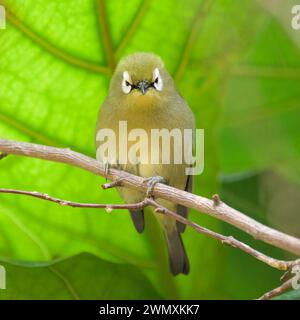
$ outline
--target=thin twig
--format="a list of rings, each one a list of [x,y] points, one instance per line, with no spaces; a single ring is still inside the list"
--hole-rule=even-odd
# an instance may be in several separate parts
[[[56,203],[62,206],[67,206],[81,208],[101,208],[110,210],[117,209],[132,209],[134,210],[141,209],[148,205],[146,201],[139,202],[134,204],[102,204],[84,203],[74,202],[57,198],[50,196],[47,194],[34,191],[29,191],[10,189],[1,188],[0,193],[13,194],[24,195]]]
[[[278,260],[268,256],[256,250],[236,239],[231,236],[225,236],[210,230],[199,225],[187,219],[180,215],[161,206],[155,201],[150,199],[148,201],[152,206],[156,208],[155,212],[158,212],[169,215],[178,221],[193,228],[198,232],[206,235],[210,237],[218,240],[225,244],[241,250],[270,266],[279,270],[287,270],[294,265],[295,261],[288,261]]]
[[[102,189],[106,190],[112,188],[116,187],[121,186],[122,180],[123,179],[118,179],[109,183],[104,183],[106,184],[101,185]]]
[[[283,283],[283,284],[276,288],[266,293],[259,298],[259,300],[269,300],[285,292],[291,288],[292,288],[292,279],[289,279],[289,280]]]
[[[150,198],[146,198],[140,202],[132,204],[100,204],[80,203],[56,198],[43,193],[10,189],[0,189],[0,193],[24,195],[56,203],[63,206],[67,206],[83,208],[104,208],[107,212],[111,212],[114,209],[132,209],[136,210],[151,206],[159,213],[168,215],[172,217],[176,220],[184,224],[189,226],[198,232],[218,240],[225,244],[241,250],[259,260],[274,268],[281,270],[287,270],[296,262],[292,261],[284,261],[275,259],[264,254],[239,241],[232,237],[225,236],[210,230],[199,225],[158,204],[156,201]]]
[[[216,206],[214,201],[164,184],[158,183],[153,190],[153,195],[157,198],[161,198],[193,209],[202,213],[205,213],[218,219],[226,222],[251,235],[256,239],[260,240],[300,256],[300,239],[296,238],[266,226],[247,216],[241,212],[229,206],[222,202]],[[64,149],[35,144],[11,141],[0,138],[0,152],[43,159],[72,165],[101,176],[106,176],[106,170],[104,166],[96,160],[80,153],[75,152],[69,149]],[[147,185],[142,178],[114,168],[109,168],[107,178],[112,181],[122,178],[122,186],[128,188],[145,192],[147,191]]]

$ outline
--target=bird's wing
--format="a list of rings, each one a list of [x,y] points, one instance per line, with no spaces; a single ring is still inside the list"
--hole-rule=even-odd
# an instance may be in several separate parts
[[[142,233],[144,229],[145,225],[144,216],[144,210],[129,210],[131,217],[132,220],[136,229],[139,233]],[[144,196],[141,192],[141,195],[135,191],[121,188],[123,189],[118,189],[120,193],[122,198],[124,199],[126,203],[133,203],[141,201]],[[133,166],[128,166],[120,164],[119,163],[118,168],[121,170],[129,172],[139,176],[140,174],[139,169],[139,165]]]
[[[142,233],[144,229],[144,211],[142,210],[135,211],[133,210],[129,210],[130,212],[131,217],[136,229],[139,233]]]

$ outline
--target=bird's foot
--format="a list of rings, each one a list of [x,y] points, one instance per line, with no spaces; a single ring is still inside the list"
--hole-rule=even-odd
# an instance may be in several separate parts
[[[166,183],[166,181],[163,177],[159,176],[156,176],[152,177],[146,178],[145,177],[144,182],[147,182],[147,190],[146,194],[147,198],[153,198],[153,192],[154,188],[157,183]]]

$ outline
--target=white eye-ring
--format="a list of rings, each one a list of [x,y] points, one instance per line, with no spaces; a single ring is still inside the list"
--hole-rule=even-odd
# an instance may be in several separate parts
[[[163,87],[163,82],[159,72],[158,68],[155,68],[153,72],[153,86],[154,86],[156,90],[161,91],[162,91]]]
[[[129,75],[128,71],[124,71],[123,74],[122,87],[122,91],[126,94],[130,93],[131,89],[132,89],[130,76]]]

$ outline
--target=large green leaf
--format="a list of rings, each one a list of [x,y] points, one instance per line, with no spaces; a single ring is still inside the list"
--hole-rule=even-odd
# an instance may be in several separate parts
[[[133,0],[124,2],[117,0],[60,0],[0,0],[7,8],[7,29],[0,32],[0,137],[29,141],[72,148],[94,156],[94,128],[99,107],[106,94],[110,75],[117,60],[125,54],[136,51],[152,51],[160,55],[173,75],[180,90],[189,103],[195,114],[198,128],[205,128],[205,173],[197,178],[195,192],[210,196],[218,191],[219,185],[217,177],[220,171],[227,172],[246,170],[271,164],[264,152],[262,157],[247,156],[253,148],[253,143],[246,150],[242,142],[238,143],[236,136],[242,126],[235,126],[231,129],[229,120],[242,120],[249,101],[255,100],[258,95],[248,92],[249,87],[256,91],[256,86],[243,81],[234,66],[242,59],[246,63],[254,63],[254,59],[272,56],[273,51],[266,51],[265,56],[261,53],[271,45],[285,47],[288,53],[293,52],[293,64],[298,56],[298,51],[280,26],[252,0],[241,1],[229,0],[214,1],[208,0],[163,0],[159,1]],[[103,210],[87,210],[67,208],[23,197],[2,195],[0,206],[0,255],[6,259],[12,259],[37,261],[69,256],[83,251],[87,251],[107,260],[132,264],[144,271],[164,297],[206,298],[213,297],[228,297],[228,293],[222,289],[223,277],[222,265],[226,262],[225,251],[221,245],[188,229],[184,235],[184,240],[191,262],[191,275],[172,278],[168,272],[164,240],[154,221],[149,216],[146,234],[137,235],[126,212],[108,214]],[[104,180],[78,169],[43,161],[10,156],[0,162],[0,178],[2,187],[42,191],[61,198],[85,202],[121,202],[115,190],[103,191],[98,187]],[[297,98],[296,83],[290,91],[287,83],[276,82],[278,100],[293,97]],[[191,219],[216,230],[220,230],[220,222],[192,212]],[[268,47],[263,37],[273,30],[281,35],[279,44],[269,35]],[[224,111],[220,151],[216,133]],[[290,116],[286,125],[289,129],[288,133],[295,139],[292,120]],[[240,139],[250,130],[243,124]],[[266,85],[266,96],[272,88]],[[273,59],[269,64],[276,65],[277,61]],[[241,99],[243,91],[248,99]]]
[[[6,290],[0,290],[0,299],[77,299],[159,299],[160,297],[151,285],[148,279],[135,267],[127,265],[120,265],[104,261],[90,254],[81,254],[74,257],[54,262],[40,263],[16,263],[14,264],[2,262],[0,264],[6,268]]]
[[[232,69],[223,104],[224,111],[221,127],[219,131],[222,170],[227,173],[259,169],[273,168],[299,181],[299,165],[300,143],[298,131],[300,114],[299,104],[300,94],[299,88],[300,84],[300,64],[299,43],[296,31],[290,27],[290,21],[292,17],[290,13],[295,1],[268,1],[260,0],[266,9],[270,9],[272,13],[277,15],[278,20],[271,16],[262,23],[261,31],[257,33],[246,53],[240,57],[239,63]]]

